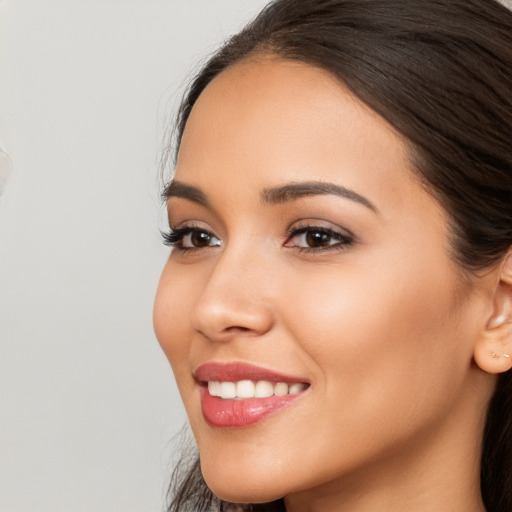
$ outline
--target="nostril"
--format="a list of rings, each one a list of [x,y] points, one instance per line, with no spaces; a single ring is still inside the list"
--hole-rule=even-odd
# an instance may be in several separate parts
[[[226,327],[225,332],[243,332],[245,333],[251,331],[251,329],[247,327],[239,326],[231,326],[227,328]]]

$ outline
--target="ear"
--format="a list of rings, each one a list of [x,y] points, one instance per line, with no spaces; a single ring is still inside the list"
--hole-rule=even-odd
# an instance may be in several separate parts
[[[489,318],[484,330],[475,345],[474,354],[475,361],[480,368],[486,372],[494,374],[506,372],[512,368],[512,250],[506,256],[502,265],[499,281],[495,289],[492,315]]]

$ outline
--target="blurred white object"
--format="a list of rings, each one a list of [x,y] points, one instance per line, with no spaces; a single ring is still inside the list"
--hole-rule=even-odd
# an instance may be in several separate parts
[[[0,151],[0,197],[3,192],[8,179],[11,172],[12,166],[12,162],[8,154],[1,150]]]

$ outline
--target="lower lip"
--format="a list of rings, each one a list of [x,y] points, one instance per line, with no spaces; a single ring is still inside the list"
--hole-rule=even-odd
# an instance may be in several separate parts
[[[291,405],[302,393],[282,396],[274,396],[266,398],[255,398],[238,400],[224,399],[210,395],[206,387],[201,385],[200,391],[202,412],[205,419],[208,424],[214,427],[224,428],[231,427],[244,427],[252,425],[264,419],[270,415],[282,410]]]

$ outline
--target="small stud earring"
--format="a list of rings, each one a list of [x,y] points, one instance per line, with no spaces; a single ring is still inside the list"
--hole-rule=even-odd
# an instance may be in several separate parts
[[[492,358],[496,359],[500,359],[501,357],[501,355],[497,353],[494,352],[490,354]],[[506,353],[502,355],[504,356],[502,357],[508,358],[512,357],[508,354]]]

